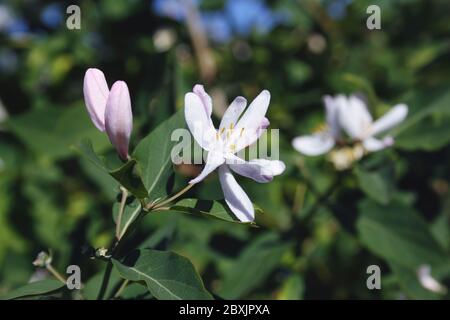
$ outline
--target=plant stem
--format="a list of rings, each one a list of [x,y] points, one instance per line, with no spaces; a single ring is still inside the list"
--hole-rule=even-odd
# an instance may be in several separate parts
[[[111,257],[115,256],[118,250],[119,245],[123,242],[122,238],[126,235],[129,228],[121,235],[120,229],[121,221],[124,210],[126,203],[128,192],[125,188],[121,187],[122,193],[122,197],[116,224],[116,240],[111,247]],[[160,203],[155,205],[152,204],[142,208],[142,210],[151,210],[149,209],[158,210],[169,210],[169,207],[162,207],[166,204],[176,199],[185,193],[194,186],[190,184],[183,189],[177,193],[175,195]],[[101,287],[97,297],[98,301],[103,299],[107,289],[113,265],[110,259],[107,265],[102,281]],[[137,216],[135,223],[139,218]],[[123,285],[126,286],[126,284]]]
[[[65,284],[67,283],[66,279],[55,269],[53,267],[51,264],[47,264],[46,267],[47,270],[56,278],[60,281]]]
[[[153,210],[151,211],[167,211],[171,209],[171,207],[159,207],[157,208],[156,208]]]
[[[103,300],[105,294],[108,286],[110,277],[112,270],[113,265],[111,260],[109,260],[102,280],[102,282],[99,293],[98,292],[97,300]]]
[[[171,197],[164,201],[153,206],[153,207],[147,209],[156,209],[160,208],[165,205],[171,202],[179,197],[185,193],[189,190],[195,185],[193,184],[188,184],[186,187]]]
[[[128,192],[125,188],[121,187],[122,195],[121,202],[120,206],[116,223],[116,236],[117,240],[120,240],[121,238],[121,232],[120,227],[121,229],[121,224],[123,213],[125,208],[126,202],[128,196]]]
[[[116,298],[120,297],[121,294],[127,285],[128,285],[129,281],[130,280],[124,280],[121,285],[119,289],[117,291],[114,296],[114,298]]]

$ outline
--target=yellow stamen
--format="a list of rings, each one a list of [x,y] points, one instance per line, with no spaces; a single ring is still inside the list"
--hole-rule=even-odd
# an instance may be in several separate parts
[[[328,128],[327,124],[325,123],[320,123],[320,124],[315,127],[314,127],[312,131],[315,133],[323,132],[327,130]]]
[[[224,132],[226,128],[224,126],[220,131],[221,136]]]

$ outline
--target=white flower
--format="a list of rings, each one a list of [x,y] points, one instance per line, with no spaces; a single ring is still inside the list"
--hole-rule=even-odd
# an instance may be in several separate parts
[[[326,130],[311,135],[307,135],[294,138],[292,143],[294,148],[301,153],[310,156],[317,156],[328,152],[334,147],[336,142],[340,137],[339,114],[339,105],[342,104],[344,97],[340,96],[333,98],[329,96],[325,96],[324,99],[326,114]]]
[[[394,140],[391,136],[387,136],[380,139],[376,137],[381,133],[387,131],[400,123],[405,119],[408,112],[408,107],[404,104],[398,104],[378,120],[374,121],[367,108],[366,104],[361,99],[354,95],[347,97],[343,95],[339,95],[335,97],[326,96],[324,100],[326,111],[327,130],[311,135],[296,137],[292,143],[294,148],[298,151],[306,155],[314,156],[323,154],[328,152],[335,146],[336,142],[343,142],[342,131],[346,133],[350,139],[352,143],[361,143],[366,151],[371,152],[380,150],[393,144]]]
[[[430,291],[437,293],[445,293],[447,292],[447,288],[440,283],[434,278],[432,277],[431,272],[431,267],[428,265],[422,265],[418,268],[417,272],[417,276],[420,283],[423,287]]]
[[[390,136],[386,136],[379,140],[376,136],[394,127],[400,123],[406,118],[408,111],[408,107],[404,104],[400,104],[396,105],[378,120],[374,121],[371,116],[364,101],[353,95],[346,99],[346,103],[341,103],[339,107],[339,122],[341,127],[353,141],[360,141],[368,152],[378,151],[394,144],[394,139]]]
[[[192,184],[200,182],[218,167],[220,182],[226,202],[238,219],[243,222],[250,222],[254,220],[254,208],[250,199],[234,178],[232,171],[261,183],[272,181],[273,177],[280,174],[286,169],[283,162],[276,160],[257,159],[246,161],[234,155],[258,140],[264,129],[268,127],[269,121],[265,117],[270,101],[270,93],[266,90],[261,92],[243,113],[247,103],[244,97],[236,97],[224,114],[218,130],[214,127],[211,117],[212,111],[212,101],[201,85],[196,85],[193,90],[185,95],[185,116],[188,127],[197,143],[208,152],[205,167],[199,176],[188,183]]]

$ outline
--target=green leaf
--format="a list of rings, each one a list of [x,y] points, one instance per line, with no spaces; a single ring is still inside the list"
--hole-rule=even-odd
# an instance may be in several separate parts
[[[106,264],[105,267],[99,272],[93,276],[86,282],[82,288],[82,292],[85,299],[90,300],[96,300],[98,296],[103,280],[104,274],[105,274]],[[112,268],[110,273],[108,285],[105,291],[104,298],[107,299],[111,298],[115,291],[117,290],[121,283],[121,279],[122,279],[116,269]]]
[[[124,187],[128,190],[139,199],[143,199],[147,197],[147,192],[143,183],[140,173],[139,168],[135,159],[131,159],[122,166],[114,170],[110,170],[110,175],[114,178]]]
[[[103,157],[99,157],[93,149],[92,143],[86,139],[73,147],[75,150],[95,165],[109,174],[124,187],[139,199],[143,199],[147,196],[147,192],[141,178],[139,168],[135,159],[131,159],[126,163],[119,167],[113,169],[109,167]]]
[[[7,300],[22,298],[30,296],[46,294],[57,290],[66,285],[59,281],[51,279],[47,279],[41,281],[30,283],[26,285],[16,289],[10,292],[6,295],[1,298]]]
[[[224,202],[209,200],[187,199],[183,199],[171,207],[171,210],[182,213],[192,214],[196,214],[206,216],[225,221],[244,224],[249,224],[247,223],[243,223],[238,220]]]
[[[442,265],[450,262],[444,252],[432,235],[425,222],[413,209],[398,203],[392,203],[386,206],[379,205],[369,200],[365,200],[360,203],[359,208],[360,215],[357,221],[357,229],[363,243],[375,254],[393,263],[409,268],[417,269],[420,265],[427,264],[434,266]]]
[[[121,233],[121,237],[122,237],[131,224],[136,220],[140,213],[142,208],[140,202],[136,199],[131,203],[126,205],[122,216],[120,229]],[[117,218],[120,207],[120,203],[115,203],[113,206],[113,218],[115,223],[117,223]]]
[[[129,283],[122,292],[119,297],[123,299],[130,300],[136,300],[149,299],[152,297],[149,292],[146,286],[140,283]]]
[[[113,259],[113,264],[122,277],[131,281],[144,281],[152,295],[158,299],[176,300],[189,299],[212,299],[211,295],[205,289],[201,279],[188,259],[174,253],[147,249],[133,251],[123,262]]]
[[[173,171],[172,167],[171,150],[179,141],[171,141],[172,132],[177,129],[185,128],[184,111],[180,109],[177,113],[160,125],[139,143],[134,152],[133,156],[137,161],[142,173],[143,182],[148,192],[148,195],[151,201],[167,196],[167,183]]]
[[[406,130],[414,130],[414,127],[418,125],[422,120],[430,116],[436,115],[439,116],[447,116],[450,114],[448,106],[450,103],[450,92],[447,85],[442,85],[442,86],[435,88],[417,92],[414,92],[406,101],[409,108],[409,113],[405,121],[395,128],[391,130],[392,136],[398,136],[397,140],[403,139],[403,135],[407,135]],[[421,133],[424,133],[423,129]]]
[[[434,123],[437,121],[431,121],[432,119],[426,121],[422,121],[418,124],[404,131],[396,140],[396,147],[406,150],[418,150],[433,151],[446,146],[450,141],[450,120],[448,119],[440,119],[439,123]]]
[[[54,107],[36,110],[32,110],[24,114],[12,118],[6,124],[8,129],[21,139],[31,150],[40,155],[56,159],[67,157],[71,155],[71,151],[69,147],[78,141],[88,137],[94,140],[97,147],[103,150],[110,145],[107,136],[96,129],[89,118],[85,107],[81,105],[77,106],[64,108],[54,108]]]
[[[360,167],[355,168],[355,173],[358,180],[359,185],[362,191],[368,196],[378,202],[382,204],[387,204],[390,200],[390,186],[384,178],[379,172],[373,172],[367,171]]]
[[[226,299],[236,299],[243,298],[264,281],[276,267],[280,265],[280,262],[283,255],[291,246],[289,243],[282,243],[275,234],[266,234],[256,240],[246,248],[240,255],[238,259],[226,273],[219,293],[220,296]]]
[[[293,274],[285,281],[278,294],[277,298],[281,300],[299,300],[303,298],[305,289],[305,286],[303,278],[297,274]]]

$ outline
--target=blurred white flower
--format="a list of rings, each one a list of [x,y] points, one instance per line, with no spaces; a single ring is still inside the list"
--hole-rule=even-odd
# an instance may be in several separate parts
[[[432,277],[431,272],[431,267],[428,265],[423,265],[418,268],[417,272],[417,276],[420,283],[424,288],[433,292],[438,293],[444,294],[447,292],[447,288],[437,281],[436,279]]]
[[[335,99],[329,96],[325,96],[324,100],[326,115],[326,126],[318,132],[312,135],[308,135],[297,137],[292,142],[294,148],[301,153],[310,156],[317,156],[329,152],[340,138],[341,130],[338,122],[339,118],[339,105],[338,100],[343,98],[339,96]]]
[[[342,128],[354,142],[361,142],[367,151],[378,151],[394,144],[394,139],[390,136],[386,136],[379,140],[376,136],[396,126],[406,118],[408,111],[408,107],[404,104],[400,104],[396,105],[378,120],[374,121],[368,110],[364,101],[354,95],[352,95],[348,98],[341,96],[339,110],[339,123]]]
[[[406,104],[399,104],[394,107],[378,120],[374,121],[371,116],[364,101],[354,95],[347,97],[343,95],[338,95],[335,97],[325,96],[324,100],[326,111],[326,127],[314,134],[297,137],[292,141],[293,147],[299,152],[309,156],[315,156],[324,154],[329,152],[337,145],[339,146],[330,153],[330,159],[335,164],[336,168],[340,170],[348,168],[352,162],[359,160],[367,152],[379,151],[394,144],[394,140],[390,135],[379,139],[377,136],[401,123],[406,118],[408,111]],[[350,140],[344,137],[344,132]]]

